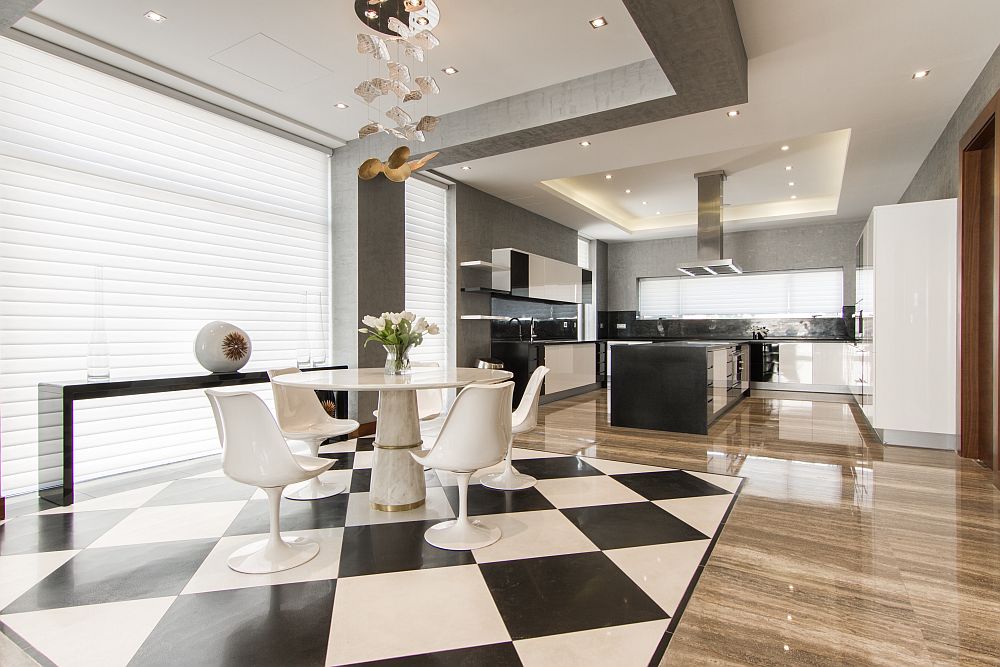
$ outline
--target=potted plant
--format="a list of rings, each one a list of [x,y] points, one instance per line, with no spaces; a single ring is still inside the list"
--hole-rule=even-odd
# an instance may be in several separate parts
[[[437,324],[427,322],[424,317],[419,317],[408,311],[398,313],[385,312],[378,316],[368,315],[362,319],[363,326],[358,332],[368,334],[364,346],[373,341],[382,344],[386,351],[385,375],[404,375],[410,372],[409,351],[422,343],[425,335],[437,335],[441,332]]]

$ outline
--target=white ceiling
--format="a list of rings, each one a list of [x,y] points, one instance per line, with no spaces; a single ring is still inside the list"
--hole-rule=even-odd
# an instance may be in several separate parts
[[[866,218],[872,206],[896,203],[957,106],[997,46],[1000,2],[983,0],[942,3],[935,0],[735,0],[749,61],[749,103],[741,106],[739,118],[730,118],[720,109],[589,137],[590,147],[582,148],[577,140],[486,158],[439,171],[599,239],[618,241],[693,234],[696,202],[692,174],[751,160],[750,172],[728,183],[727,194],[735,204],[782,204],[768,214],[727,208],[723,213],[729,230],[827,220],[852,221]],[[830,147],[824,156],[799,154],[804,146],[843,129],[851,132],[841,180],[836,175],[843,157]],[[790,144],[794,178],[787,178],[782,160],[760,159],[784,144]],[[784,202],[778,194],[793,179],[801,198]],[[831,213],[829,200],[835,179],[841,181]],[[913,81],[911,73],[930,68],[928,79]],[[611,172],[611,187],[602,177]]]
[[[357,129],[368,120],[368,110],[352,91],[360,80],[376,75],[375,62],[356,54],[356,34],[364,30],[349,0],[285,0],[281,1],[203,0],[43,0],[16,28],[330,146],[356,137]],[[437,0],[443,18],[434,32],[442,42],[413,73],[434,75],[443,91],[415,113],[440,115],[653,57],[620,0],[575,0],[571,2],[539,2],[535,0],[507,0],[502,3]],[[604,15],[610,25],[595,31],[587,20]],[[151,8],[168,19],[155,24],[142,16]],[[452,65],[461,71],[450,78],[439,70]],[[333,108],[338,101],[351,104],[347,111]],[[247,39],[257,47],[245,49]]]

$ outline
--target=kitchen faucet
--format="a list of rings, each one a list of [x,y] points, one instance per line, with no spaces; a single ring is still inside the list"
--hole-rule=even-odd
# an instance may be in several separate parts
[[[518,332],[518,340],[523,342],[523,332],[520,318],[516,317],[511,317],[509,320],[509,324],[513,324],[517,320]]]

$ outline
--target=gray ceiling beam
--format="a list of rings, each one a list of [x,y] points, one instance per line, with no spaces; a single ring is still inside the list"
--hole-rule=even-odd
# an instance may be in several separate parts
[[[0,4],[0,33],[4,32],[20,19],[29,13],[42,1],[40,0],[3,0]]]
[[[443,115],[436,131],[428,134],[426,143],[410,146],[414,153],[441,152],[432,164],[435,168],[463,162],[745,103],[748,98],[746,53],[732,0],[622,0],[654,55],[653,59]],[[369,156],[385,156],[399,143],[384,135],[353,141],[334,152],[335,159],[340,152],[345,158],[359,150]],[[649,92],[654,85],[665,91],[663,96],[650,100]],[[663,73],[671,85],[664,86]]]

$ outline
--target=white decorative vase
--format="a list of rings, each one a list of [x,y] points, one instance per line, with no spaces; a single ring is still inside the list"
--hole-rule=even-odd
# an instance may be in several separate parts
[[[214,321],[204,326],[197,335],[194,346],[194,352],[198,361],[204,368],[213,373],[233,373],[242,368],[249,360],[252,349],[250,339],[246,332],[232,324],[220,321]]]

